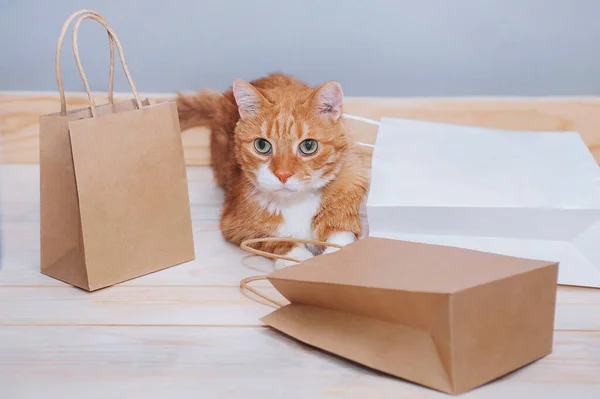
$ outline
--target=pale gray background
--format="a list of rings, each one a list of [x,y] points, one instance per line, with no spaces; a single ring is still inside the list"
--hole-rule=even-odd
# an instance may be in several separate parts
[[[272,71],[285,71],[315,85],[331,78],[340,81],[347,95],[361,96],[538,95],[579,95],[600,94],[600,0],[374,0],[370,1],[314,0],[271,1],[263,0],[0,0],[0,90],[55,91],[54,56],[57,37],[64,19],[79,8],[92,8],[104,15],[119,35],[134,79],[141,92],[166,92],[203,88],[226,89],[236,76],[251,80]],[[108,51],[106,34],[90,20],[82,25],[80,42],[83,62],[94,90],[106,91]],[[67,91],[83,90],[71,56],[70,37],[62,57]],[[120,91],[128,90],[120,70],[116,87]]]

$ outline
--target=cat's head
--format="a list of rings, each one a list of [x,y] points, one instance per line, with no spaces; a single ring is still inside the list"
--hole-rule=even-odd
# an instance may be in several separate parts
[[[283,87],[276,90],[263,91],[238,78],[233,84],[233,91],[240,115],[235,134],[236,157],[244,174],[261,192],[282,197],[289,197],[297,193],[319,190],[335,178],[340,169],[343,158],[348,149],[348,142],[341,119],[343,95],[340,85],[334,81],[330,81],[314,89]]]

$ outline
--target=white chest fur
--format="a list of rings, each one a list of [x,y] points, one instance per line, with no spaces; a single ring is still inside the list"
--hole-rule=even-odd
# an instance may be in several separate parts
[[[293,196],[289,198],[272,200],[267,205],[270,212],[281,214],[283,220],[275,234],[279,237],[290,237],[306,239],[314,239],[314,232],[312,226],[312,218],[319,209],[321,196],[319,191],[314,193],[304,193],[300,196]]]

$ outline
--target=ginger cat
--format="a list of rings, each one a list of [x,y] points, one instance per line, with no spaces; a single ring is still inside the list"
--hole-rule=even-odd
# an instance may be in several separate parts
[[[344,128],[342,121],[343,90],[337,82],[329,81],[316,88],[311,88],[295,78],[281,74],[273,74],[249,83],[240,79],[234,81],[232,89],[224,93],[202,91],[194,96],[179,95],[177,101],[182,130],[194,126],[206,126],[211,128],[211,151],[212,165],[217,184],[225,190],[225,202],[222,212],[220,226],[225,239],[237,245],[246,239],[269,237],[292,237],[319,240],[344,245],[354,242],[361,235],[360,205],[367,191],[368,180]],[[293,243],[270,243],[257,244],[257,249],[302,260],[309,258],[324,250]],[[293,262],[278,260],[275,268],[287,266]],[[336,250],[328,247],[325,252]]]

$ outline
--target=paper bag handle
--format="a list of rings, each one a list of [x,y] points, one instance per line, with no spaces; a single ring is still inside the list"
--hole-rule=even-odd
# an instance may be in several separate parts
[[[249,239],[242,242],[240,246],[243,250],[254,254],[272,259],[277,259],[286,260],[298,263],[302,262],[294,258],[262,251],[249,247],[249,244],[252,244],[264,242],[290,242],[315,245],[328,247],[332,247],[340,249],[344,247],[342,245],[316,240],[293,238],[266,237],[266,238]]]
[[[59,91],[61,107],[61,115],[67,116],[66,99],[60,65],[60,57],[62,49],[63,41],[69,26],[74,18],[83,14],[90,14],[95,15],[102,19],[105,24],[106,20],[98,13],[96,11],[84,9],[73,13],[64,23],[58,40],[55,59],[55,63],[56,77]],[[109,76],[108,99],[109,103],[114,103],[114,43],[111,34],[107,31],[109,40],[110,52],[110,67]]]
[[[254,254],[272,259],[280,259],[300,263],[301,261],[294,258],[258,250],[250,247],[249,244],[252,244],[264,242],[291,242],[316,245],[336,248],[341,249],[343,246],[337,244],[314,240],[294,238],[283,238],[269,237],[267,238],[261,238],[245,240],[240,245],[241,249]],[[243,291],[248,291],[269,302],[278,307],[284,306],[284,304],[263,294],[249,285],[252,281],[267,280],[267,276],[265,275],[246,277],[240,281],[240,289]]]
[[[240,281],[240,289],[243,291],[247,291],[251,292],[257,296],[271,303],[277,307],[283,307],[285,304],[276,300],[271,298],[250,286],[249,283],[256,281],[263,280],[267,280],[267,275],[260,275],[258,276],[253,276],[245,278]]]
[[[95,102],[92,96],[91,92],[79,55],[78,44],[77,44],[79,25],[86,19],[92,19],[104,26],[111,36],[115,43],[118,51],[123,69],[136,101],[139,110],[143,107],[136,87],[132,79],[125,61],[121,44],[114,30],[107,24],[103,18],[93,14],[88,14],[80,17],[76,22],[73,29],[72,44],[74,54],[78,69],[84,85],[90,104],[92,115],[93,117],[97,116]]]

